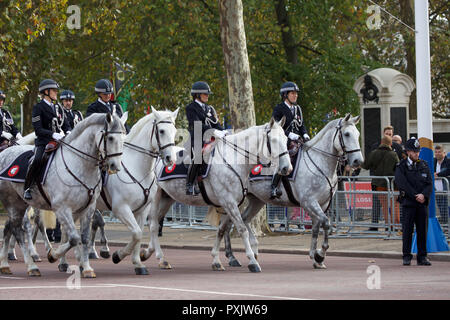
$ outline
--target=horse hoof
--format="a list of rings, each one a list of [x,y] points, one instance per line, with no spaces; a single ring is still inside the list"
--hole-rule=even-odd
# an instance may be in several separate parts
[[[40,277],[41,275],[40,271],[38,270],[40,269],[33,269],[28,271],[28,276],[33,277]]]
[[[320,255],[316,252],[314,256],[314,261],[320,264],[324,261],[325,257]]]
[[[89,253],[89,258],[90,260],[94,260],[99,259],[99,258],[96,252],[93,252]]]
[[[242,266],[238,260],[234,258],[233,258],[229,260],[229,266],[236,267],[240,267]]]
[[[213,264],[212,265],[212,269],[215,271],[225,271],[225,269],[221,263],[215,263]]]
[[[114,264],[118,264],[121,260],[119,256],[117,251],[115,252],[114,252],[112,256],[112,260]]]
[[[315,269],[327,269],[326,265],[322,263],[314,263],[313,266]]]
[[[0,273],[3,274],[7,275],[11,275],[12,273],[9,267],[4,267],[0,268]]]
[[[48,261],[51,263],[53,263],[57,261],[57,259],[56,259],[52,256],[51,249],[50,249],[47,254]]]
[[[40,259],[39,255],[33,255],[32,258],[34,262],[42,262],[41,257]]]
[[[58,270],[61,272],[67,272],[69,265],[67,263],[63,263],[58,265]]]
[[[149,272],[147,268],[146,267],[143,267],[139,268],[135,268],[135,271],[136,275],[149,275]]]
[[[13,253],[8,253],[8,260],[11,261],[16,261],[17,259],[16,255]]]
[[[94,271],[92,270],[86,270],[82,272],[83,279],[84,278],[96,278],[96,275]]]
[[[147,258],[145,254],[146,250],[145,249],[141,249],[140,253],[140,257],[141,261],[145,261],[149,258],[148,257]]]
[[[255,264],[250,264],[249,263],[248,268],[252,273],[256,273],[261,272],[261,269],[259,265]]]
[[[105,259],[109,259],[110,257],[111,256],[109,251],[105,250],[100,250],[100,256]]]
[[[159,267],[160,269],[164,269],[169,270],[167,269],[172,269],[171,265],[166,261],[161,262],[159,263]]]

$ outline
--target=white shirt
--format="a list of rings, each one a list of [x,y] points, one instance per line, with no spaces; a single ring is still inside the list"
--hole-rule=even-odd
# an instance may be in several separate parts
[[[53,103],[50,102],[45,99],[43,99],[46,104],[51,107],[52,111],[55,112],[55,108]]]
[[[200,100],[196,99],[195,98],[195,102],[200,105],[205,112],[207,111],[206,108],[206,104],[202,103]]]
[[[290,109],[292,114],[295,114],[295,106],[290,105],[290,104],[285,101],[284,100],[285,105]]]
[[[440,179],[435,179],[435,191],[443,191],[443,181]],[[436,164],[436,171],[434,172],[439,173],[441,170],[441,165],[438,160]]]

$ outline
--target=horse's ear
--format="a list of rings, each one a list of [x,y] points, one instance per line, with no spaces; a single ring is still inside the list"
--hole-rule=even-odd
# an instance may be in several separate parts
[[[355,125],[360,121],[360,115],[359,115],[355,117],[351,120],[353,121]]]
[[[176,120],[179,110],[179,108],[177,108],[172,114],[173,119]]]
[[[275,122],[275,119],[272,117],[269,123],[269,128],[271,129],[273,126]]]
[[[278,123],[281,127],[283,127],[286,121],[286,117],[284,115],[282,118]]]
[[[159,118],[159,114],[157,110],[152,106],[151,107],[152,113],[154,114],[155,118]]]
[[[113,120],[113,118],[112,114],[108,112],[106,115],[106,120],[108,124],[112,124]]]
[[[128,111],[127,111],[122,115],[121,120],[121,121],[124,126],[128,118]]]
[[[351,114],[349,113],[347,114],[346,115],[344,119],[344,122],[348,122],[351,117]]]

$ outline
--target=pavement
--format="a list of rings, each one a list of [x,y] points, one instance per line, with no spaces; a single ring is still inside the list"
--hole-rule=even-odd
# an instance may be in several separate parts
[[[402,259],[402,243],[400,235],[391,239],[378,238],[373,235],[361,233],[360,235],[340,233],[330,237],[329,242],[328,256],[340,256],[357,257]],[[217,233],[212,227],[201,225],[188,226],[174,223],[166,223],[163,229],[163,235],[159,239],[162,248],[200,250],[211,250]],[[311,230],[306,230],[302,233],[290,233],[279,231],[268,233],[258,238],[259,246],[259,253],[279,253],[309,255],[309,250],[311,243]],[[105,230],[109,246],[123,246],[130,240],[131,236],[125,225],[118,223],[106,223]],[[431,261],[450,261],[450,251],[445,252],[427,253]],[[237,252],[245,251],[242,240],[238,235],[234,235],[231,240],[233,250]],[[147,246],[149,239],[148,227],[144,227],[142,245]],[[4,225],[5,217],[0,217],[0,227],[1,235]],[[320,248],[323,238],[321,233],[318,243],[318,248]],[[99,248],[99,233],[97,233],[97,248]],[[222,241],[221,252],[224,245]]]

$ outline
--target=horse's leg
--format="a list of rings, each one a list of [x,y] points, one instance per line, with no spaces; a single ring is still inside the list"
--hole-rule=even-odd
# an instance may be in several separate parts
[[[105,232],[105,222],[101,212],[97,210],[96,211],[94,215],[94,219],[96,223],[100,230],[100,243],[102,246],[100,250],[100,256],[105,259],[108,259],[110,256],[110,251],[107,242],[107,240]]]
[[[8,260],[11,261],[16,261],[17,259],[17,257],[15,251],[16,240],[14,236],[13,235],[10,239],[8,249]]]
[[[95,214],[92,222],[90,235],[89,248],[89,259],[99,259],[99,257],[96,251],[95,246],[95,239],[98,227],[98,226],[95,220]]]
[[[81,238],[80,262],[80,269],[82,270],[82,274],[83,278],[96,278],[94,270],[90,265],[89,260],[89,236],[91,225],[92,218],[96,207],[87,207],[87,210],[84,215],[81,216],[80,226]]]
[[[27,239],[28,250],[29,250],[30,255],[34,262],[41,262],[39,255],[36,250],[34,243],[33,244],[32,228],[30,220],[28,216],[28,211],[29,211],[31,207],[28,207],[25,214],[23,218],[23,225]]]
[[[69,267],[69,265],[66,259],[66,255],[62,255],[59,260],[58,269],[61,272],[67,272],[67,270]],[[63,226],[61,224],[61,244],[69,242],[68,241],[68,237],[66,232]]]
[[[140,275],[144,275],[148,274],[148,269],[143,265],[140,257],[140,253],[141,241],[139,241],[135,246],[133,249],[132,256],[132,261],[135,266],[135,270],[136,274]],[[140,213],[136,215],[136,222],[138,223],[140,230],[144,230],[144,226],[147,216],[147,212],[146,214],[145,210],[141,210],[141,212]]]
[[[47,256],[50,263],[53,263],[67,253],[71,248],[79,245],[81,239],[76,229],[75,223],[72,216],[72,211],[66,207],[57,209],[55,213],[60,222],[61,226],[67,234],[68,242],[61,242],[60,246],[56,249],[52,248],[48,251]]]
[[[329,219],[323,212],[320,206],[317,202],[309,204],[306,209],[310,215],[313,223],[312,230],[312,239],[310,253],[310,257],[314,262],[313,267],[319,269],[326,269],[324,262],[326,251],[328,248],[328,234],[330,227]],[[320,250],[316,250],[317,246],[318,236],[319,236],[320,226],[322,226],[324,233],[324,241]]]
[[[41,218],[41,213],[40,209],[38,209],[34,208],[35,214],[35,226],[33,238],[33,244],[34,242],[35,244],[38,231],[41,233],[44,243],[46,251],[47,253],[52,247],[52,246],[48,238],[48,237],[44,223],[44,222]]]
[[[249,236],[249,232],[243,221],[238,207],[236,203],[230,202],[222,203],[222,204],[227,213],[230,217],[233,223],[243,240],[245,247],[246,255],[250,261],[248,267],[251,272],[261,272],[261,268],[255,257],[255,255],[251,247]]]
[[[12,228],[11,223],[9,217],[5,223],[3,234],[3,246],[0,252],[0,273],[3,274],[12,274],[9,264],[8,259],[8,252],[12,235]]]
[[[127,243],[125,247],[120,249],[113,253],[112,257],[112,261],[116,264],[118,263],[126,257],[134,252],[136,246],[140,246],[140,242],[142,238],[142,230],[136,220],[133,213],[127,203],[122,205],[112,207],[113,209],[114,215],[123,223],[127,226],[131,233],[131,241]],[[147,275],[149,274],[148,270],[139,258],[133,261],[135,268],[136,274],[141,275]]]
[[[229,229],[228,226],[231,225],[230,218],[226,215],[222,215],[220,218],[220,223],[217,229],[216,237],[214,245],[211,254],[213,258],[212,269],[215,271],[224,271],[225,269],[222,264],[220,260],[219,254],[220,250],[220,244],[222,239]]]

